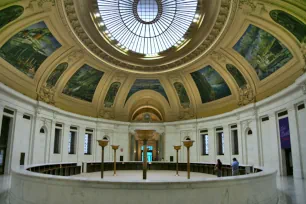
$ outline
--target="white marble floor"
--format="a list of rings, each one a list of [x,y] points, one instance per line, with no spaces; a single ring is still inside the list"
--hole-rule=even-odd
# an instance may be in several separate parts
[[[277,184],[279,191],[279,197],[280,199],[278,204],[306,204],[306,179],[302,180],[303,179],[294,179],[291,177],[278,177],[277,180]],[[1,175],[0,178],[0,204],[9,204],[8,193],[10,181],[10,177],[7,175]],[[156,178],[157,179],[164,179],[151,171],[149,175],[152,180],[155,176]],[[172,176],[176,178],[176,179],[183,179],[186,172],[181,172],[181,178],[179,178],[175,177],[173,173],[172,172],[167,176]],[[105,176],[108,176],[116,179],[120,177],[112,177],[112,172],[108,171],[110,172],[105,172]],[[207,175],[205,174],[201,176],[208,178],[207,176],[211,177],[213,175]],[[136,180],[137,179],[141,179],[141,175],[137,176]],[[191,176],[195,177],[196,175],[193,173]],[[94,176],[100,176],[98,172],[97,175]],[[97,173],[93,173],[92,176],[93,176]],[[78,175],[81,176],[83,175]]]

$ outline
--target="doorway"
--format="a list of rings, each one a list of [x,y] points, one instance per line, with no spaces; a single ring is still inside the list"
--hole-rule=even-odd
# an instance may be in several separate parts
[[[281,175],[288,176],[294,175],[293,174],[293,167],[292,156],[291,145],[290,130],[289,123],[288,112],[287,111],[283,111],[283,112],[278,113],[279,133],[279,136],[281,156]]]
[[[147,146],[147,162],[152,162],[153,160],[153,146]],[[142,160],[140,161],[143,161],[143,155],[144,157],[143,152],[143,147],[145,146],[142,146],[141,148],[141,152],[142,158],[141,156]]]
[[[11,130],[12,118],[9,117],[4,115],[2,119],[2,123],[0,139],[0,175],[4,174],[6,170],[6,165],[8,162],[9,144],[9,137]]]
[[[292,159],[292,155],[291,148],[287,148],[289,149],[284,149],[285,153],[285,163],[287,172],[287,176],[289,176],[293,175],[293,168]]]
[[[154,161],[158,161],[158,141],[153,140],[149,140],[147,143],[147,161],[150,162]],[[144,149],[143,141],[137,140],[136,141],[135,161],[143,161],[143,147]]]

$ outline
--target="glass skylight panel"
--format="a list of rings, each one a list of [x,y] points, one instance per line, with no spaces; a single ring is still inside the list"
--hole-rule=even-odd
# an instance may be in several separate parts
[[[168,49],[174,46],[180,42],[189,28],[195,17],[195,13],[197,9],[198,0],[97,0],[99,11],[102,21],[100,24],[104,29],[104,34],[117,43],[117,46],[123,49],[127,49],[139,53],[152,56]]]

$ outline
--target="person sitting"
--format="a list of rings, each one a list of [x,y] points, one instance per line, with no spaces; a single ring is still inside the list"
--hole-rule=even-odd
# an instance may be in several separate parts
[[[239,163],[236,158],[233,158],[232,169],[232,176],[236,176],[239,175]]]
[[[222,163],[219,158],[217,161],[217,164],[215,165],[215,169],[217,172],[217,177],[221,177],[222,175]]]

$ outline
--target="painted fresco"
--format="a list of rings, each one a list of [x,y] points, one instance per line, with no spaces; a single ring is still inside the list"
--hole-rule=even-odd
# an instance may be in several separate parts
[[[167,101],[169,102],[168,98],[165,91],[163,87],[158,79],[136,79],[136,80],[133,85],[131,89],[128,94],[127,98],[125,102],[135,93],[142,90],[151,90],[155,91],[159,93],[166,98]]]
[[[287,62],[291,60],[293,57],[289,50],[277,39],[269,33],[253,25],[250,25],[244,34],[234,47],[234,49],[242,55],[251,65],[255,70],[260,80],[262,80],[269,76],[280,68],[284,66]]]
[[[15,20],[23,14],[24,10],[25,9],[21,6],[15,5],[16,6],[11,6],[7,8],[1,10],[0,13],[0,29],[1,29],[6,25],[11,22]]]
[[[116,82],[112,83],[108,91],[104,101],[104,106],[107,107],[112,107],[114,103],[117,93],[121,85],[121,83],[119,82]]]
[[[190,105],[190,101],[187,93],[185,88],[183,84],[179,82],[175,82],[174,85],[175,88],[177,93],[180,100],[181,105],[185,108],[188,108]]]
[[[47,85],[47,86],[51,88],[55,86],[58,80],[66,69],[67,69],[68,65],[69,64],[65,62],[63,63],[59,64],[51,74],[48,78],[47,83],[46,81]]]
[[[95,69],[86,64],[85,64],[70,78],[63,91],[64,94],[83,100],[90,102],[92,102],[93,97],[97,86],[104,73],[104,72]]]
[[[231,95],[231,92],[228,86],[224,80],[220,75],[218,72],[216,72],[210,65],[192,73],[191,74],[192,77],[199,91],[201,97],[202,103],[206,103]]]
[[[33,78],[36,72],[40,66],[54,51],[58,49],[61,45],[55,38],[47,27],[44,22],[39,22],[28,27],[19,32],[7,41],[0,49],[0,57],[8,62],[17,69],[25,74],[31,78]]]
[[[242,88],[246,86],[247,84],[246,80],[245,79],[241,73],[235,66],[231,64],[227,64],[226,67],[227,69],[233,77],[240,88]]]
[[[301,21],[293,16],[283,11],[279,10],[274,10],[270,12],[270,15],[271,17],[274,21],[282,26],[292,33],[300,42],[306,42],[306,24]]]

